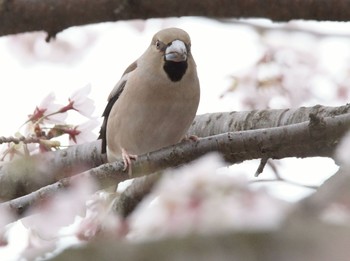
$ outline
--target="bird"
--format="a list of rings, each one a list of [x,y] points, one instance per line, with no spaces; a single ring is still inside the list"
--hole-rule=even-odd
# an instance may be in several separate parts
[[[149,46],[143,54],[127,68],[113,89],[108,97],[108,102],[102,116],[104,117],[98,139],[102,139],[102,154],[107,153],[107,161],[111,162],[122,159],[124,163],[124,172],[139,155],[160,149],[177,143],[187,138],[186,134],[196,115],[200,99],[200,85],[196,65],[191,52],[191,42],[189,34],[180,28],[167,28],[161,30],[154,35]]]

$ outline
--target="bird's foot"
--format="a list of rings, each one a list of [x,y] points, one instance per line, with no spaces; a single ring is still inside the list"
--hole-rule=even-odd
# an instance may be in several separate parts
[[[126,171],[129,167],[129,175],[131,175],[132,174],[131,169],[132,161],[130,160],[135,160],[137,159],[137,155],[131,154],[129,154],[123,147],[122,150],[122,157],[124,164],[123,172],[124,171]]]
[[[181,141],[181,142],[192,141],[198,141],[199,139],[199,137],[195,135],[186,136],[188,135],[186,135]]]

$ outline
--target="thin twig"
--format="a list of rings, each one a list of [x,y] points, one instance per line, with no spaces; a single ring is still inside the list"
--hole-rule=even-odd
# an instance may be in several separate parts
[[[317,190],[319,186],[312,185],[308,185],[304,184],[289,180],[282,178],[278,178],[274,179],[259,179],[251,180],[250,182],[251,184],[258,183],[279,182],[283,182],[292,185],[296,186],[310,189]]]
[[[26,137],[22,136],[18,138],[14,137],[6,137],[2,136],[1,138],[0,136],[0,144],[6,143],[10,143],[12,142],[16,144],[19,144],[21,142],[25,144],[34,143],[40,143],[41,141],[41,139],[36,137]]]
[[[261,159],[260,162],[260,163],[257,170],[256,171],[255,175],[253,176],[257,177],[263,172],[264,168],[265,167],[267,162],[268,162],[268,158],[266,157],[265,157]]]

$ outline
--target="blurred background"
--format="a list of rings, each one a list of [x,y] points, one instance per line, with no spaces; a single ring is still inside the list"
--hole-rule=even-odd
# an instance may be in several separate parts
[[[100,117],[104,109],[108,95],[127,66],[141,55],[148,46],[154,33],[163,28],[170,27],[180,27],[190,34],[192,41],[192,52],[197,64],[201,87],[201,99],[198,114],[214,112],[274,108],[288,108],[320,104],[331,106],[344,105],[349,99],[350,59],[350,31],[347,23],[323,22],[292,22],[280,24],[263,19],[235,20],[213,20],[187,17],[187,18],[155,19],[140,21],[106,23],[70,28],[58,34],[56,38],[49,43],[45,42],[46,33],[39,32],[0,37],[0,84],[1,88],[0,103],[0,136],[13,136],[46,95],[54,91],[58,103],[65,104],[69,96],[78,89],[91,83],[91,92],[89,96],[95,103],[94,117]],[[290,182],[256,182],[255,186],[265,186],[272,193],[284,199],[294,201],[314,191],[304,185],[317,186],[336,171],[337,167],[332,160],[323,158],[312,159],[286,159],[274,162],[276,169],[267,166],[259,179],[270,179],[275,177],[274,171]],[[231,167],[236,171],[245,174],[255,182],[254,174],[260,161],[250,161]],[[80,118],[74,116],[69,121],[79,124]],[[97,138],[99,127],[94,130]]]

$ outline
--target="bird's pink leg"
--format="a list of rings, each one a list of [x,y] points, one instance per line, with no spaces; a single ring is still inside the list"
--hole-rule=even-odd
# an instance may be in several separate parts
[[[137,155],[129,154],[123,147],[122,150],[122,158],[124,163],[124,167],[123,171],[127,170],[129,166],[129,174],[131,174],[131,167],[132,163],[131,160],[135,160],[137,159]]]

